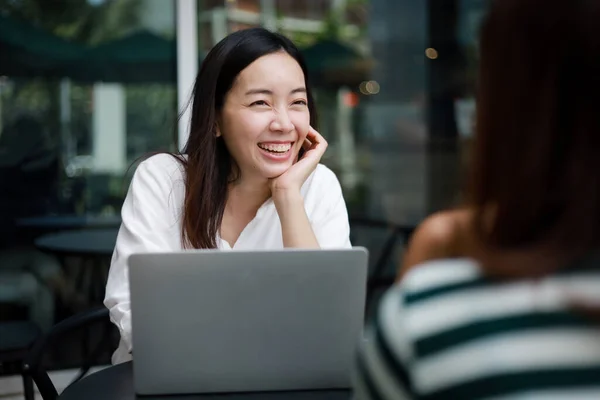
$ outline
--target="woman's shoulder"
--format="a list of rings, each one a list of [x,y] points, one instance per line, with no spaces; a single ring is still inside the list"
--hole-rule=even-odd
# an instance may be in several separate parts
[[[131,181],[130,190],[137,196],[145,197],[149,196],[172,199],[173,195],[176,204],[182,201],[181,198],[185,192],[185,168],[184,164],[185,160],[179,156],[168,153],[160,153],[149,157],[142,161],[136,168]]]
[[[185,172],[184,165],[186,156],[169,153],[160,153],[151,156],[142,161],[136,169],[136,175],[151,175],[158,179],[171,180],[183,178]]]
[[[307,188],[318,188],[320,191],[324,189],[337,191],[338,188],[341,192],[341,187],[338,179],[335,173],[331,169],[326,166],[319,163],[307,181]]]
[[[185,175],[184,159],[168,153],[160,153],[147,158],[141,162],[137,167],[131,181],[128,193],[128,196],[134,204],[144,204],[150,207],[150,204],[157,211],[161,210],[166,205],[175,209],[179,210],[182,204],[185,193]]]
[[[453,251],[452,247],[464,237],[472,219],[472,212],[467,209],[457,209],[453,210],[445,211],[435,213],[428,217],[418,225],[410,244],[417,246],[425,246],[431,248],[438,249],[443,248],[452,253]],[[449,256],[454,254],[445,254]]]
[[[472,217],[472,212],[467,209],[457,209],[455,210],[445,211],[436,213],[425,219],[417,228],[411,239],[403,261],[403,274],[415,266],[428,261],[450,258],[454,258],[464,256],[463,251],[466,242],[470,236],[468,232],[471,225]]]
[[[337,201],[343,194],[340,183],[335,173],[328,167],[319,163],[313,172],[306,181],[301,189],[304,199],[310,203],[315,203],[321,206],[322,205]]]
[[[323,164],[318,164],[316,168],[315,169],[314,175],[315,179],[318,179],[322,181],[333,181],[337,182],[338,180],[336,174],[330,168]]]

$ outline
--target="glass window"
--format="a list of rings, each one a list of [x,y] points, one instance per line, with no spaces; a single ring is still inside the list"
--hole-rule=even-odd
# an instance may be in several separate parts
[[[129,167],[140,157],[152,151],[175,149],[177,106],[176,79],[175,6],[173,0],[86,0],[69,2],[69,7],[61,7],[45,0],[0,1],[0,187],[0,320],[27,319],[46,329],[58,321],[75,313],[101,304],[111,251],[120,221],[119,212],[128,185]],[[51,368],[82,364],[77,359],[82,353],[78,349],[64,349],[49,361]],[[106,353],[96,362],[106,364],[115,346],[107,346]],[[76,347],[84,340],[74,340]]]
[[[367,246],[371,255],[372,289],[387,287],[393,280],[407,238],[418,223],[430,213],[455,204],[460,198],[462,158],[472,132],[474,104],[474,77],[476,65],[476,39],[480,21],[486,9],[488,0],[417,1],[409,0],[272,0],[248,1],[212,1],[201,13],[201,32],[220,32],[209,39],[201,37],[204,52],[231,31],[259,24],[279,31],[292,38],[305,54],[315,89],[320,120],[319,130],[328,139],[330,146],[323,162],[335,171],[342,184],[351,218],[353,244]]]
[[[61,251],[43,238],[67,232],[88,232],[66,246],[86,246],[89,231],[98,234],[111,230],[116,234],[120,209],[133,168],[128,168],[141,156],[153,151],[175,149],[177,116],[175,0],[77,0],[62,8],[46,0],[0,1],[0,185],[0,320],[29,319],[45,329],[63,318],[101,302],[110,252],[94,255]],[[319,129],[331,144],[323,162],[336,172],[342,184],[351,219],[353,244],[368,247],[371,257],[371,294],[384,289],[392,282],[405,242],[412,230],[426,215],[460,201],[461,170],[473,128],[474,92],[478,27],[489,0],[408,1],[404,0],[198,0],[198,43],[201,56],[231,31],[261,25],[288,35],[302,49],[309,67],[320,116]],[[79,351],[64,351],[50,360],[52,366],[78,365]],[[98,363],[107,363],[112,347]]]

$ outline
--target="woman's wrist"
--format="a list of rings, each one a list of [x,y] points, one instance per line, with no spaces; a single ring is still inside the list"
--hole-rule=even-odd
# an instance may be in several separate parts
[[[273,201],[276,208],[281,218],[281,213],[285,212],[299,209],[299,207],[304,208],[304,201],[302,196],[299,190],[285,189],[279,189],[273,191],[272,196]]]
[[[272,196],[281,224],[283,244],[285,248],[319,248],[318,242],[313,231],[304,206],[304,200],[299,190],[280,190],[282,191],[273,192]]]

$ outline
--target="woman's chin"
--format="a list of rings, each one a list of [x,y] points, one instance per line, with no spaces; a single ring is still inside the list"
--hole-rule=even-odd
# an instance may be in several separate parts
[[[273,179],[278,177],[285,173],[285,172],[291,167],[287,165],[283,166],[284,165],[276,167],[264,168],[262,170],[262,176],[268,179]]]

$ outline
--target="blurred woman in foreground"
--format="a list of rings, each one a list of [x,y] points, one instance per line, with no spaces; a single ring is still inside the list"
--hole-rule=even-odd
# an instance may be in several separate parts
[[[529,399],[600,399],[600,328],[596,317],[600,308],[600,108],[600,5],[599,0],[495,0],[482,28],[476,132],[466,204],[464,208],[432,215],[419,227],[407,252],[398,285],[385,295],[369,333],[369,339],[359,354],[355,393],[358,398],[387,399],[446,399],[513,398],[527,395]]]

